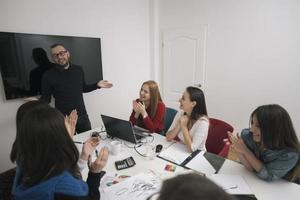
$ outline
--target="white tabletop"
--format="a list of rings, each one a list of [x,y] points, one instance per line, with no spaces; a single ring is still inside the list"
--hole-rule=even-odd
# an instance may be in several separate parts
[[[159,175],[161,179],[163,179],[171,177],[181,173],[185,173],[189,171],[177,165],[175,172],[171,172],[164,169],[166,165],[171,163],[156,157],[151,160],[138,154],[134,149],[128,147],[133,147],[134,144],[120,140],[118,140],[122,142],[122,147],[121,152],[117,155],[109,155],[108,163],[104,169],[109,174],[119,174],[131,176],[135,175],[139,173],[151,171]],[[221,174],[228,174],[239,175],[243,177],[258,200],[283,200],[281,199],[295,200],[300,198],[300,187],[299,185],[282,180],[271,182],[267,182],[258,178],[254,173],[248,171],[245,167],[238,163],[230,160],[226,160],[221,168],[218,173]],[[118,171],[115,167],[114,162],[118,160],[122,160],[130,156],[133,157],[136,163],[136,165],[130,168]],[[167,141],[164,136],[153,133],[153,141],[149,144],[154,147],[158,144],[162,144],[164,149],[168,148],[172,143]],[[74,141],[79,141],[84,142],[90,135],[92,131],[88,131],[74,136]],[[98,150],[105,146],[109,147],[109,143],[113,140],[106,138],[108,139],[103,140],[97,148]],[[84,179],[86,179],[88,172],[87,167],[82,173]],[[79,150],[81,151],[82,144],[76,144]],[[143,152],[143,146],[137,149]],[[101,129],[95,129],[93,131],[98,131]]]
[[[179,166],[176,166],[175,172],[171,172],[164,169],[167,164],[171,164],[169,162],[156,157],[151,160],[138,154],[133,148],[134,144],[118,139],[114,139],[122,142],[122,146],[121,151],[118,155],[113,155],[109,154],[108,162],[106,166],[103,170],[110,174],[119,174],[131,176],[142,172],[153,171],[161,176],[162,179],[169,178],[167,177],[173,176],[179,173],[185,173],[186,169]],[[148,137],[147,140],[150,141],[149,143],[154,149],[157,144],[161,144],[163,146],[163,150],[168,147],[173,143],[167,141],[164,136],[154,133],[152,137]],[[136,163],[136,165],[130,168],[124,169],[118,171],[115,167],[115,161],[122,160],[131,156],[132,156]],[[89,131],[74,136],[73,140],[75,141],[84,142],[90,135],[92,131],[96,131],[100,131],[100,129],[94,129],[91,131]],[[99,150],[105,146],[109,148],[112,139],[106,138],[105,140],[101,140],[100,145],[96,148]],[[86,168],[82,173],[83,178],[86,179],[88,172],[88,168]],[[140,152],[144,154],[145,146],[144,145],[136,149]],[[80,152],[83,144],[76,144]]]
[[[218,173],[221,174],[228,174],[241,175],[245,180],[248,184],[250,188],[253,192],[258,200],[281,200],[285,199],[290,200],[295,200],[300,198],[300,185],[283,180],[279,180],[271,182],[267,182],[259,178],[253,173],[249,171],[242,165],[236,162],[229,160],[225,160],[225,161]]]

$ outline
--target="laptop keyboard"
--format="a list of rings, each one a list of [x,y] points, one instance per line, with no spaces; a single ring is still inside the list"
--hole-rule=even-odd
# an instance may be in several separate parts
[[[141,130],[137,128],[133,127],[133,129],[135,136],[137,140],[142,140],[140,139],[144,138],[148,136],[148,134]]]
[[[138,140],[138,141],[145,137],[145,136],[140,135],[135,133],[136,140]]]

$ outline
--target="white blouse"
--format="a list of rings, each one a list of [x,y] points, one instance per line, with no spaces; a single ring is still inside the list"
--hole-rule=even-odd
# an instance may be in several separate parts
[[[192,141],[192,150],[194,151],[198,149],[201,150],[206,151],[205,143],[206,143],[208,133],[209,125],[209,120],[207,117],[203,116],[204,117],[201,117],[194,123],[192,127],[189,131]],[[179,111],[178,111],[168,131],[171,131],[176,125],[179,121],[180,117],[185,113],[181,110]],[[181,129],[178,135],[177,135],[180,140],[184,143],[184,138],[182,130]]]

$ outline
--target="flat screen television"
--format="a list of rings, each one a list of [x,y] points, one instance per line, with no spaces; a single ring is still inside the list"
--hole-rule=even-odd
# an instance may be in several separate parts
[[[20,98],[38,95],[41,93],[41,77],[45,70],[54,65],[50,50],[50,46],[57,43],[62,44],[69,50],[71,57],[71,63],[82,66],[85,76],[85,80],[87,84],[91,84],[103,79],[102,69],[101,48],[101,42],[100,38],[70,36],[34,34],[10,32],[0,32],[0,67],[6,100]]]

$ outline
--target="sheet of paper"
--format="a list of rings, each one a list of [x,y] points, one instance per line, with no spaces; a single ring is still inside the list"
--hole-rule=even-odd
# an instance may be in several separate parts
[[[152,194],[158,192],[161,186],[161,179],[160,179],[156,176],[150,173],[144,174],[146,173],[140,173],[140,174],[130,177],[123,181],[113,185],[109,187],[104,188],[103,191],[106,200],[132,200],[130,199],[139,200],[144,200]]]
[[[186,164],[186,168],[187,167],[196,171],[203,173],[207,175],[212,174],[213,174],[217,171],[214,168],[208,161],[204,156],[205,151],[202,151],[196,155],[193,159]]]
[[[162,151],[159,155],[161,157],[165,159],[175,163],[177,164],[181,164],[186,158],[190,156],[190,154],[187,150],[186,146],[184,144],[177,142],[176,142],[166,149]]]
[[[247,195],[249,194],[253,194],[249,186],[246,182],[243,177],[239,175],[221,174],[215,174],[211,175],[208,175],[207,178],[208,178],[224,189],[227,192],[231,194],[243,194]]]

